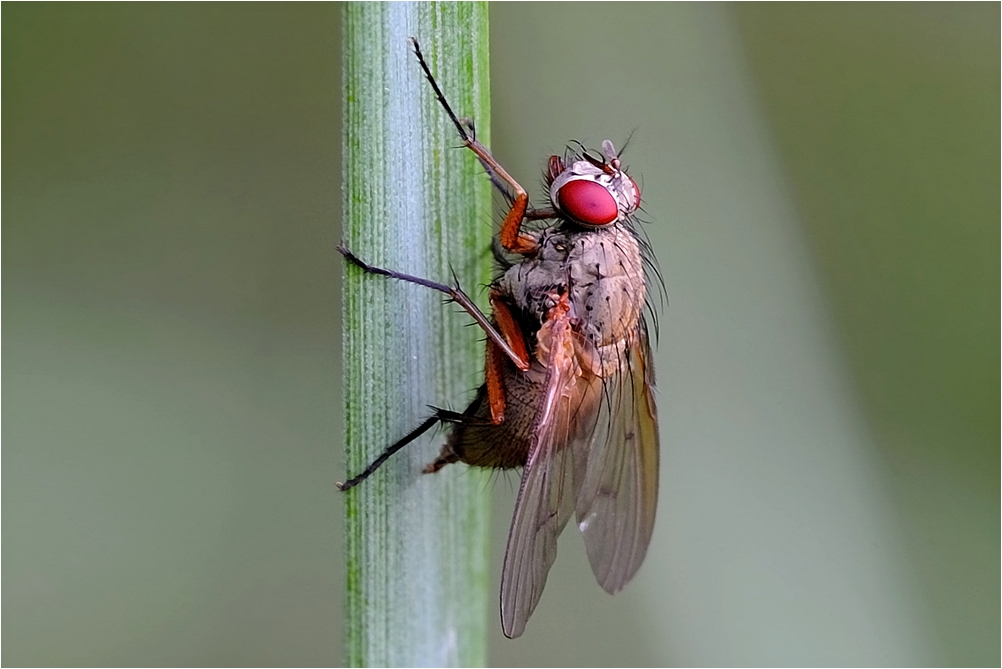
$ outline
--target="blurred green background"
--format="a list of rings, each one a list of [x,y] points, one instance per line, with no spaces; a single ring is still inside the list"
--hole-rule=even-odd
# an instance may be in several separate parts
[[[621,142],[636,130],[625,158],[641,181],[650,234],[670,293],[657,354],[663,449],[661,514],[647,563],[630,588],[611,599],[592,580],[579,538],[568,532],[542,601],[523,639],[504,641],[492,611],[492,662],[500,665],[827,664],[1000,664],[999,357],[1000,10],[998,3],[869,5],[501,4],[491,7],[494,149],[534,193],[544,158],[569,140]],[[2,287],[4,325],[2,661],[7,665],[313,665],[340,662],[341,506],[331,484],[342,475],[339,421],[339,122],[339,8],[335,5],[79,5],[3,4]],[[513,497],[502,483],[495,510],[497,575]]]

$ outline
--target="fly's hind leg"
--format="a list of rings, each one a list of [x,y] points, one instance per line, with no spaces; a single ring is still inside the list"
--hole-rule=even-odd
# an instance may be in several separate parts
[[[366,479],[382,466],[392,455],[417,439],[438,423],[454,423],[473,424],[478,422],[473,417],[443,409],[433,407],[435,413],[420,425],[394,444],[389,447],[359,474],[342,483],[336,483],[337,488],[341,491],[345,491],[354,487]],[[458,456],[432,469],[444,456],[440,456],[436,462],[425,468],[424,472],[428,473],[436,471],[446,464],[458,460]]]
[[[485,403],[488,397],[488,384],[484,384],[477,392],[476,396],[463,414],[454,414],[453,427],[437,458],[423,469],[423,473],[428,474],[437,472],[449,464],[461,461],[476,465],[468,459],[469,455],[463,445],[463,432],[468,428],[480,429],[496,427],[496,423],[491,416],[490,410],[485,411]]]

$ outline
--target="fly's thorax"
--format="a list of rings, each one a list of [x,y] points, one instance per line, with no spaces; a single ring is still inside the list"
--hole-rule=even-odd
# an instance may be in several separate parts
[[[574,258],[569,264],[569,280],[570,300],[578,317],[578,331],[600,351],[619,344],[633,336],[645,305],[646,289],[641,251],[637,240],[631,231],[617,225],[583,234],[576,240]]]
[[[547,313],[555,305],[551,295],[567,293],[569,274],[569,264],[573,262],[573,234],[560,230],[549,229],[538,233],[538,249],[536,253],[508,269],[498,282],[498,286],[502,292],[510,296],[513,306],[521,313],[525,327],[535,334],[546,320]]]
[[[582,361],[584,366],[600,376],[606,375],[601,371],[608,368],[636,331],[645,303],[646,288],[640,246],[632,231],[616,223],[600,229],[578,229],[556,228],[539,232],[537,253],[508,269],[498,282],[500,290],[509,295],[531,336],[536,337],[546,320],[547,313],[554,305],[553,295],[567,293],[575,329],[581,341],[590,345],[592,362]]]

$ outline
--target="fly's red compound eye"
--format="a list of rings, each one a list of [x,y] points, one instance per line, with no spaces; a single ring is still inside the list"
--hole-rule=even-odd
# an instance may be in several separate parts
[[[568,182],[559,188],[557,198],[561,211],[575,220],[588,225],[605,225],[615,221],[619,213],[616,200],[606,187],[596,182],[583,179],[579,179]]]

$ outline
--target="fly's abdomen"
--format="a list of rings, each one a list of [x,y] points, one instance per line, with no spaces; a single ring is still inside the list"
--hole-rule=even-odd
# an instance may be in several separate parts
[[[500,424],[491,424],[491,412],[487,398],[486,386],[482,388],[465,413],[475,419],[465,424],[461,423],[454,425],[440,457],[474,466],[506,469],[524,466],[530,446],[532,427],[540,397],[545,389],[545,370],[536,362],[528,372],[522,372],[509,362],[505,366],[504,380],[506,395],[505,420]]]

